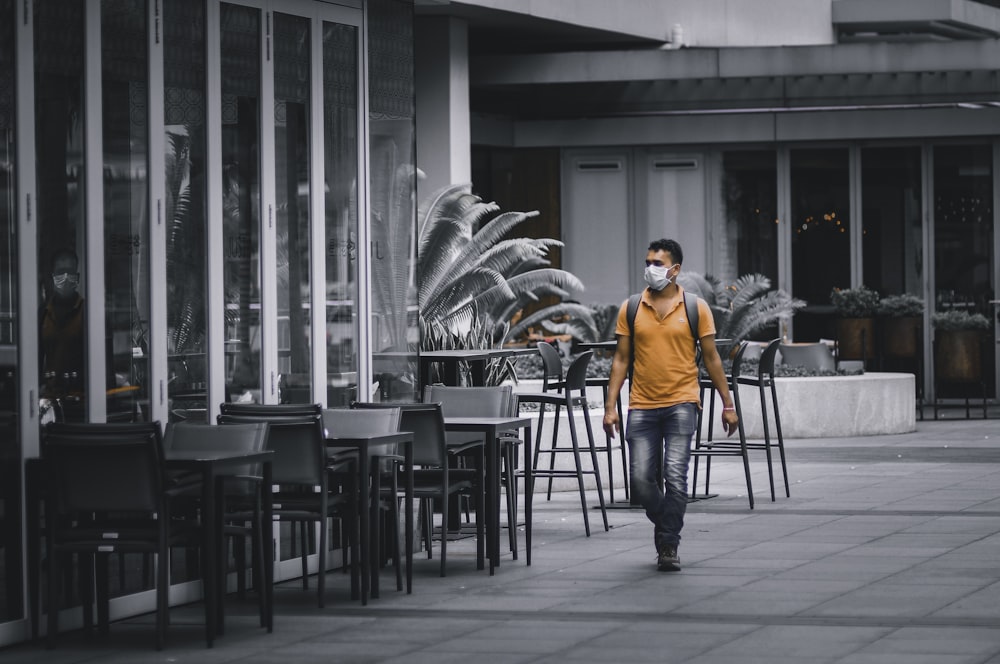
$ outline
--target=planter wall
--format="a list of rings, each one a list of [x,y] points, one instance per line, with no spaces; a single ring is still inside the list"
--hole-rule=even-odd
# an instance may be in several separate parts
[[[838,359],[843,360],[870,360],[875,358],[875,349],[874,318],[839,318],[837,322]]]
[[[983,333],[977,330],[937,330],[935,334],[935,378],[941,382],[968,383],[979,383],[982,379],[982,343]]]
[[[918,316],[908,317],[883,318],[878,321],[881,328],[882,354],[888,358],[916,358],[921,349],[921,339],[923,332],[923,318]]]

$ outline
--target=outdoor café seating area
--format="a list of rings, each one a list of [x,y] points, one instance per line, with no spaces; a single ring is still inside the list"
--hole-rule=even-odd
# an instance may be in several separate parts
[[[82,628],[113,636],[115,619],[153,614],[151,643],[158,649],[170,646],[170,608],[195,605],[207,648],[225,635],[227,606],[253,607],[261,631],[281,630],[274,599],[275,586],[301,588],[301,604],[341,608],[369,606],[389,593],[421,593],[421,586],[452,573],[498,575],[509,566],[532,565],[534,498],[551,502],[553,481],[577,494],[580,507],[563,500],[584,536],[610,531],[609,511],[629,506],[627,459],[621,443],[600,433],[601,408],[588,399],[587,388],[607,390],[607,379],[587,377],[587,364],[600,347],[582,350],[563,372],[555,349],[539,344],[549,374],[539,390],[482,384],[490,363],[512,357],[439,352],[425,359],[427,376],[433,362],[443,363],[436,375],[455,382],[425,384],[418,402],[355,401],[330,409],[319,403],[222,403],[214,422],[51,423],[43,431],[40,457],[27,460],[29,587],[32,637],[58,649],[62,633]],[[774,458],[785,497],[789,487],[780,425],[759,444],[748,443],[745,431],[731,440],[714,439],[709,421],[693,443],[692,501],[708,496],[712,456],[735,456],[733,467],[742,461],[752,510],[751,456],[767,460],[771,499],[775,500]],[[736,371],[727,376],[738,403],[740,384],[753,389],[776,418],[778,405],[769,361],[752,380]],[[626,500],[615,502],[615,484]]]

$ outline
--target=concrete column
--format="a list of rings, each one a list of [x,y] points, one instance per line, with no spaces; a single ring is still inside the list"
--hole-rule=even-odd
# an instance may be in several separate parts
[[[451,184],[471,182],[471,152],[469,99],[468,26],[463,19],[440,16],[417,17],[415,25],[416,149],[416,163],[426,177],[416,183],[419,202],[438,189]]]

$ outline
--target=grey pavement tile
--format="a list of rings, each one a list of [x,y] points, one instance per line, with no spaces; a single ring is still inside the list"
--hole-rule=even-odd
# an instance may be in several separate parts
[[[869,654],[888,653],[902,654],[982,657],[1000,654],[1000,630],[993,628],[955,627],[910,627],[898,629],[858,651]]]
[[[751,662],[757,657],[773,657],[775,662],[785,658],[799,658],[800,662],[822,661],[829,658],[845,656],[889,633],[890,629],[879,627],[848,627],[832,625],[769,625],[710,650],[694,661],[711,661],[705,658],[745,656]]]

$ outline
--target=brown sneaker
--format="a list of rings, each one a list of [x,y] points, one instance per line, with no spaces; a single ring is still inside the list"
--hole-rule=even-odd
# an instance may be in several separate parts
[[[680,571],[680,560],[678,554],[676,545],[666,545],[659,549],[657,560],[657,567],[659,571]]]

